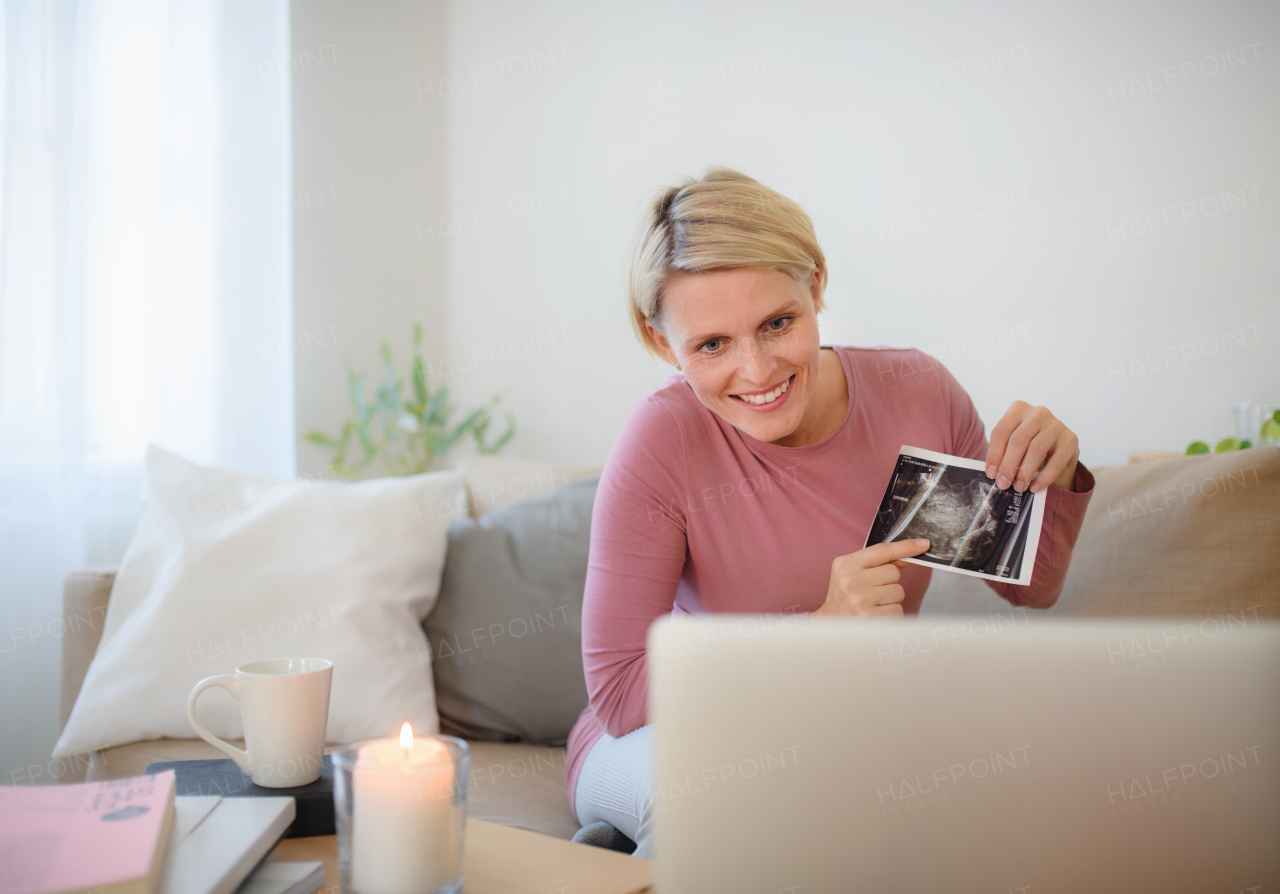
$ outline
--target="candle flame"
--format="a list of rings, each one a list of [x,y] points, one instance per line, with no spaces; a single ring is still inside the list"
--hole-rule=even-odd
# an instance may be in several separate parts
[[[413,732],[410,724],[407,722],[403,724],[400,733],[400,745],[406,752],[411,751],[413,746]]]

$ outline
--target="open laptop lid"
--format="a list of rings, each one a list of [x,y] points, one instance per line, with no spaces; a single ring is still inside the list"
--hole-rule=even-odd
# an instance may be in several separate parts
[[[879,622],[799,617],[711,615],[663,618],[649,631],[650,716],[655,725],[656,888],[667,894],[716,891],[810,894],[818,891],[899,892],[1234,892],[1280,885],[1280,624],[1244,617],[1130,622],[1054,620],[1031,623],[1014,615]]]

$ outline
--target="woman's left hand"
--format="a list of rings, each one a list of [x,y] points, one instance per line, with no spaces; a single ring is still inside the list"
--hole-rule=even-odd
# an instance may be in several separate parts
[[[1016,491],[1041,492],[1049,483],[1066,490],[1073,490],[1079,454],[1077,436],[1044,407],[1033,407],[1023,401],[1015,401],[992,430],[986,462],[988,478],[995,478],[998,488],[1005,489],[1012,485]]]

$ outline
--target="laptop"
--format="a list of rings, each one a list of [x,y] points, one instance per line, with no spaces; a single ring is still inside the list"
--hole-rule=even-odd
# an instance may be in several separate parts
[[[655,889],[664,893],[806,894],[822,892],[970,892],[985,894],[1068,892],[1267,892],[1280,885],[1280,623],[1251,616],[1131,621],[1036,619],[1012,611],[1006,615],[878,621],[754,615],[706,615],[663,618],[649,630],[650,716],[655,726]]]

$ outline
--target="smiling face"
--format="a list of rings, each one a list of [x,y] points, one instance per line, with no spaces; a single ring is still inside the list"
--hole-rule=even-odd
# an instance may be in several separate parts
[[[681,369],[698,398],[709,409],[756,440],[796,447],[817,439],[813,436],[828,427],[826,402],[820,397],[822,364],[815,308],[820,288],[817,275],[806,285],[782,272],[743,267],[674,277],[663,290],[660,318],[645,325],[661,350]]]

